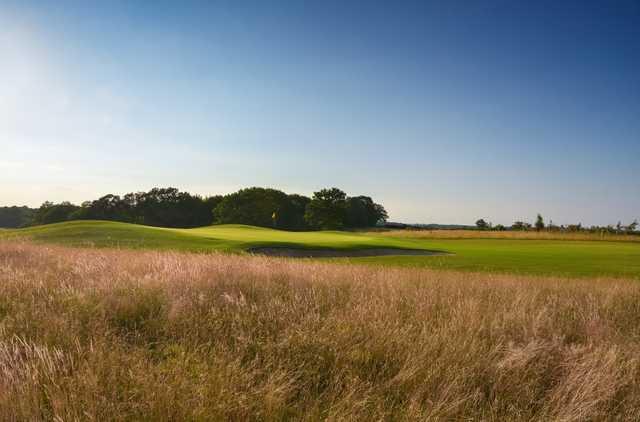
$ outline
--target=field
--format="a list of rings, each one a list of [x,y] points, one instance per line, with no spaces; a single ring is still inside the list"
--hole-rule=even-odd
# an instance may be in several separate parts
[[[636,236],[621,236],[622,240],[575,240],[571,235],[565,240],[541,238],[529,239],[513,238],[513,233],[508,233],[499,238],[480,238],[475,234],[458,233],[456,238],[442,238],[443,234],[431,234],[420,232],[383,232],[361,233],[335,232],[287,232],[255,227],[233,225],[215,226],[192,229],[170,229],[111,222],[79,221],[1,232],[3,238],[24,237],[41,242],[49,242],[73,246],[88,246],[176,250],[200,252],[222,251],[240,253],[250,248],[262,246],[287,246],[301,248],[328,248],[345,250],[368,248],[398,248],[417,249],[449,253],[441,256],[382,256],[363,258],[339,258],[337,262],[474,271],[579,277],[609,277],[640,278],[640,242],[628,241]],[[483,236],[496,236],[485,231]]]
[[[638,420],[640,415],[640,243],[626,240],[529,239],[426,235],[420,232],[287,232],[247,226],[229,225],[187,229],[166,229],[112,222],[80,221],[0,232],[0,420],[528,420],[533,421]],[[398,248],[445,252],[437,256],[379,256],[363,258],[307,259],[272,258],[245,253],[252,248],[263,247],[325,248],[346,251],[376,248]]]
[[[640,419],[640,283],[619,279],[574,279],[350,265],[241,255],[98,249],[78,249],[16,241],[0,242],[0,420],[416,420],[636,420]]]
[[[597,240],[631,242],[640,242],[640,234],[615,234],[603,232],[572,232],[550,231],[536,231],[532,230],[526,231],[507,231],[473,230],[403,230],[379,229],[370,232],[373,234],[393,237],[412,238],[443,239],[501,239],[524,240]]]

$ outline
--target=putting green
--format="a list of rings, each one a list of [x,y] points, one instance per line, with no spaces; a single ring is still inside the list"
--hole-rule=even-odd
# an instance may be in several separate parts
[[[344,250],[371,248],[393,248],[416,249],[450,253],[452,255],[420,256],[383,256],[355,258],[339,258],[340,262],[439,268],[461,270],[570,276],[606,276],[640,278],[640,242],[546,240],[466,239],[426,239],[402,238],[345,232],[290,232],[240,225],[225,225],[188,229],[161,228],[105,221],[75,221],[22,229],[0,231],[0,238],[25,237],[38,241],[78,246],[115,247],[182,250],[199,252],[216,250],[239,252],[258,247],[324,248]]]

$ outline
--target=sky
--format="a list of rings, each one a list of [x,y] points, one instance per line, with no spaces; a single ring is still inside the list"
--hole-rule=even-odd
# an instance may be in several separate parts
[[[472,224],[479,218],[506,225],[518,220],[533,221],[538,212],[555,223],[614,224],[640,218],[640,1],[373,1],[168,1],[116,0],[107,2],[0,0],[0,205],[40,205],[44,200],[82,202],[110,193],[119,194],[168,185],[202,195],[229,193],[243,187],[264,186],[307,195],[324,187],[338,186],[351,195],[368,194],[386,207],[393,222]]]

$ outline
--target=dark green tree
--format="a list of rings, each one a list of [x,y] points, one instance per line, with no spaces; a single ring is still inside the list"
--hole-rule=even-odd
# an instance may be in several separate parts
[[[530,229],[531,228],[531,224],[526,222],[519,221],[515,221],[511,227],[512,230],[525,231]]]
[[[342,190],[335,188],[325,189],[315,192],[311,200],[306,208],[305,216],[305,220],[310,227],[327,230],[334,229],[342,229],[345,225],[346,212],[347,208],[346,195]]]
[[[265,227],[285,228],[282,213],[288,201],[288,197],[284,192],[274,189],[255,187],[240,190],[234,193],[225,196],[216,207],[213,211],[214,218],[214,222],[220,224],[244,224]]]
[[[73,219],[86,219],[107,220],[127,222],[132,222],[132,216],[133,210],[129,204],[117,195],[108,194],[96,200],[83,203],[81,208],[72,214],[70,218]]]
[[[358,228],[372,227],[376,225],[380,222],[386,221],[388,217],[387,213],[383,206],[375,203],[370,197],[366,196],[347,197],[346,204],[346,215],[345,224],[347,227]]]
[[[482,218],[478,220],[477,220],[475,224],[479,230],[485,230],[489,228],[489,224],[483,219]]]
[[[304,218],[306,208],[311,199],[305,196],[296,194],[287,195],[287,199],[276,215],[276,224],[278,228],[290,230],[305,230],[309,228]]]
[[[34,224],[48,224],[62,222],[69,220],[71,215],[79,209],[80,207],[69,202],[62,202],[57,204],[47,201],[34,213]]]
[[[211,224],[214,220],[213,210],[221,203],[225,196],[221,195],[214,195],[205,198],[204,201],[207,211],[208,209],[209,216],[207,219],[208,223],[206,224]]]
[[[539,231],[543,230],[545,226],[543,218],[541,214],[537,214],[535,225],[536,230]]]
[[[25,206],[13,206],[9,207],[0,207],[0,228],[15,228],[27,226],[32,224],[34,216],[36,210],[30,208]]]
[[[125,196],[126,201],[133,204],[132,220],[139,223],[155,226],[170,227],[196,227],[210,224],[212,219],[210,210],[205,202],[201,197],[187,193],[189,192],[182,192],[175,188],[170,187],[168,188],[154,188],[148,192],[141,192],[131,195]]]
[[[370,197],[362,196],[347,199],[346,194],[337,188],[325,189],[316,193],[313,206],[309,197],[295,194],[289,195],[279,190],[255,187],[241,190],[225,196],[218,195],[204,198],[171,187],[167,188],[154,188],[147,192],[134,192],[121,196],[109,194],[95,200],[84,202],[80,207],[66,202],[58,204],[46,202],[37,210],[26,209],[22,223],[18,222],[18,211],[0,207],[0,227],[30,224],[40,224],[81,219],[107,220],[166,227],[192,227],[205,226],[214,223],[245,224],[289,230],[307,230],[311,228],[340,228],[346,225],[352,227],[369,227],[387,219],[387,213],[382,205],[374,203]]]

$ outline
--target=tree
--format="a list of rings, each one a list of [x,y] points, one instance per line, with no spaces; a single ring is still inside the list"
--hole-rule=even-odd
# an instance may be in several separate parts
[[[148,192],[141,192],[125,195],[124,201],[132,207],[131,220],[141,224],[166,227],[196,227],[211,224],[212,218],[211,211],[206,203],[201,197],[185,192],[181,192],[176,188],[170,187],[168,188],[154,188]]]
[[[63,202],[55,204],[46,200],[34,214],[34,224],[48,224],[67,221],[73,213],[77,211],[81,207],[67,202]]]
[[[638,222],[639,221],[635,220],[627,226],[627,233],[629,234],[633,234],[637,228],[638,226]]]
[[[221,203],[224,198],[224,196],[220,195],[215,195],[204,198],[204,202],[209,216],[207,219],[208,223],[206,224],[210,224],[212,223],[214,219],[213,210]]]
[[[23,206],[21,207],[15,206],[9,207],[0,207],[0,228],[14,228],[23,227],[31,224],[36,210]]]
[[[386,223],[389,217],[387,212],[383,205],[375,203],[374,206],[373,218],[370,222],[370,226],[373,226]]]
[[[286,198],[279,211],[276,215],[276,227],[289,230],[305,230],[309,228],[304,218],[306,208],[311,200],[310,198],[302,195],[294,194],[289,194]]]
[[[107,220],[128,222],[132,222],[132,217],[133,209],[129,204],[117,195],[108,194],[96,200],[83,203],[81,208],[75,212],[70,217],[70,219],[90,219]]]
[[[229,223],[255,225],[290,230],[306,230],[310,228],[340,228],[346,226],[369,227],[387,219],[387,213],[382,205],[374,203],[370,197],[364,196],[349,198],[341,190],[334,188],[316,192],[315,202],[310,208],[311,198],[295,194],[289,195],[279,190],[255,187],[241,190],[225,196],[217,195],[205,198],[169,187],[165,188],[154,188],[147,192],[134,192],[121,196],[109,194],[92,201],[86,201],[79,206],[65,202],[58,204],[46,202],[38,209],[0,207],[0,227],[16,227],[21,225],[44,224],[61,221],[91,219],[117,221],[165,227],[196,227],[209,225],[213,223],[224,224]],[[350,207],[349,223],[346,223],[348,203]]]
[[[545,226],[543,218],[541,214],[537,214],[536,222],[535,223],[535,227],[537,231],[541,231]]]
[[[530,229],[531,228],[531,224],[526,222],[519,221],[515,221],[511,227],[512,230],[525,231]]]
[[[567,230],[571,232],[578,232],[582,231],[582,224],[580,223],[576,224],[571,224],[567,226]]]
[[[283,217],[289,217],[285,209],[288,201],[288,197],[284,192],[274,189],[255,187],[242,189],[223,198],[213,211],[214,218],[214,222],[220,224],[243,224],[267,227],[284,228],[285,223]]]
[[[387,220],[388,216],[386,211],[382,205],[374,203],[371,197],[365,196],[347,197],[346,208],[345,226],[355,228],[362,228],[375,226],[379,223]]]
[[[481,230],[486,230],[489,226],[489,225],[485,220],[481,218],[482,219],[477,220],[475,224],[476,224],[477,228]]]
[[[345,192],[335,187],[330,189],[325,189],[315,192],[311,200],[306,208],[305,217],[305,221],[312,227],[322,229],[339,229],[344,227],[347,207]]]

